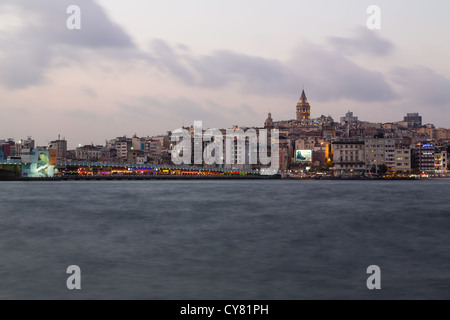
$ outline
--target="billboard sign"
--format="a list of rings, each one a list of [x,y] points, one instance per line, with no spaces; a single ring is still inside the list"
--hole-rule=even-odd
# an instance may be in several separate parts
[[[295,161],[298,162],[312,162],[312,150],[296,150],[295,157]]]
[[[50,149],[48,150],[49,154],[49,166],[56,166],[57,164],[57,150],[55,149]]]

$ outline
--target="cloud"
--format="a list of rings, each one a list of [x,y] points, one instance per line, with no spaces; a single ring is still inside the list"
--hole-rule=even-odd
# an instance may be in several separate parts
[[[299,75],[292,72],[287,65],[278,60],[246,55],[224,50],[220,50],[210,55],[190,58],[191,66],[195,71],[198,76],[198,86],[217,88],[236,82],[240,84],[243,91],[260,94],[278,94],[293,90],[298,91],[298,84],[301,79]]]
[[[157,98],[149,96],[139,98],[140,102],[129,104],[131,103],[119,103],[119,109],[127,114],[132,118],[142,115],[149,117],[154,117],[160,119],[165,119],[172,120],[174,124],[178,123],[180,126],[183,120],[186,120],[186,124],[196,120],[206,120],[213,119],[219,115],[202,103],[196,102],[186,97],[168,98]]]
[[[89,110],[85,108],[78,108],[76,109],[64,109],[60,111],[60,115],[61,114],[71,121],[80,120],[92,122],[94,121],[98,121],[100,118],[98,114],[93,111]]]
[[[161,69],[165,71],[186,85],[207,88],[219,89],[234,84],[238,84],[244,93],[263,95],[290,95],[299,91],[302,83],[305,83],[317,93],[317,100],[328,101],[334,99],[351,99],[364,102],[387,101],[394,99],[396,95],[384,77],[382,73],[370,70],[356,64],[337,51],[309,43],[305,43],[296,50],[293,58],[287,62],[242,54],[224,50],[214,52],[209,55],[196,56],[184,52],[180,53],[173,47],[161,40],[157,40],[152,47],[154,51],[150,54],[157,62]]]
[[[395,46],[390,42],[380,37],[378,32],[374,32],[374,31],[367,28],[362,27],[357,29],[356,33],[354,38],[334,37],[330,37],[328,40],[335,50],[347,55],[366,54],[376,56],[386,56],[393,52]]]
[[[86,95],[92,98],[97,98],[97,94],[95,90],[89,87],[83,87],[79,89],[81,90],[80,91]]]
[[[244,104],[237,106],[225,106],[209,99],[202,101],[195,101],[189,98],[181,96],[176,98],[166,97],[161,97],[143,96],[133,103],[119,103],[119,112],[130,119],[143,116],[150,118],[152,117],[156,118],[160,121],[169,120],[172,124],[181,126],[184,122],[186,125],[191,124],[195,121],[204,121],[205,123],[218,123],[218,119],[227,122],[231,125],[235,123],[239,118],[246,117],[254,117],[258,114],[248,105]]]
[[[81,50],[107,50],[107,52],[122,50],[128,57],[135,47],[131,39],[120,26],[112,22],[101,7],[92,0],[60,0],[56,1],[48,0],[3,0],[0,6],[2,11],[15,16],[21,23],[3,29],[0,41],[0,50],[4,53],[0,58],[0,82],[10,88],[22,88],[42,82],[45,78],[45,74],[54,59],[60,57],[75,59],[80,58]],[[81,30],[69,30],[66,26],[66,21],[69,16],[66,12],[69,5],[78,5],[81,9]]]
[[[169,72],[170,74],[174,75],[182,80],[186,83],[193,83],[193,75],[184,64],[183,56],[179,53],[175,49],[171,47],[164,41],[160,39],[156,40],[152,41],[151,47],[153,60],[158,68],[163,71]],[[186,50],[180,49],[184,52]],[[177,47],[180,48],[179,44]]]
[[[69,62],[81,64],[94,61],[121,61],[113,67],[126,70],[134,59],[145,61],[144,68],[155,69],[178,80],[182,85],[217,90],[236,85],[242,93],[255,95],[288,96],[298,95],[303,83],[312,91],[316,93],[316,100],[327,101],[338,99],[351,99],[363,102],[388,101],[396,97],[381,73],[360,66],[347,58],[342,52],[355,53],[359,50],[368,53],[384,55],[392,50],[392,46],[373,32],[359,30],[354,38],[331,38],[332,48],[305,43],[296,50],[290,62],[239,53],[228,50],[220,50],[204,55],[198,55],[191,53],[186,45],[178,44],[172,45],[161,39],[152,41],[149,53],[136,48],[130,36],[121,27],[110,20],[102,7],[92,0],[33,0],[3,0],[2,9],[14,8],[24,22],[21,27],[7,29],[8,36],[0,38],[0,47],[4,53],[0,58],[0,82],[10,88],[22,88],[44,82],[50,68],[65,66]],[[81,30],[67,30],[66,25],[67,14],[66,10],[69,5],[78,5],[81,9]],[[84,93],[92,96],[92,92],[84,90]]]
[[[328,50],[322,46],[315,45],[310,43],[305,43],[297,50],[296,59],[292,63],[295,67],[298,73],[302,75],[303,79],[307,79],[308,86],[312,86],[316,94],[316,99],[320,101],[330,101],[342,99],[346,99],[364,102],[384,102],[392,100],[397,97],[396,93],[387,81],[382,73],[364,68],[350,60],[340,53],[334,50]]]
[[[391,72],[391,76],[394,82],[400,86],[402,91],[402,96],[409,100],[418,107],[422,108],[423,106],[428,107],[449,105],[450,97],[450,79],[438,74],[429,68],[421,66],[418,66],[413,68],[396,68]]]

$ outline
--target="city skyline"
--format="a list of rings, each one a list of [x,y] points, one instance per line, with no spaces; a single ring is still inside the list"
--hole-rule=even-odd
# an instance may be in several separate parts
[[[424,118],[424,123],[433,123],[438,127],[447,127],[450,77],[450,67],[445,64],[450,47],[441,41],[450,26],[444,15],[450,7],[446,1],[436,1],[432,8],[418,1],[377,1],[381,8],[382,30],[368,30],[366,26],[368,1],[345,1],[346,6],[328,1],[319,5],[309,1],[297,2],[249,1],[244,4],[234,1],[219,4],[202,1],[187,5],[177,0],[168,4],[110,1],[60,1],[56,4],[43,0],[32,2],[2,0],[1,5],[0,47],[4,50],[0,57],[0,110],[3,115],[0,128],[1,138],[22,139],[30,135],[41,144],[55,140],[58,134],[68,139],[70,148],[83,144],[104,144],[104,139],[136,133],[140,136],[158,135],[202,119],[207,127],[262,126],[269,110],[276,121],[295,118],[293,112],[304,83],[313,107],[311,117],[330,114],[336,121],[350,109],[362,120],[377,122],[399,121],[409,112],[419,112]],[[68,30],[65,24],[67,17],[66,8],[72,4],[80,5],[82,30]],[[402,11],[405,5],[409,8],[406,16]]]
[[[157,305],[149,311],[166,318],[243,316],[285,319],[302,311],[294,302],[304,300],[409,300],[450,298],[449,247],[450,206],[443,196],[450,191],[450,43],[445,41],[450,25],[448,0],[340,0],[193,0],[0,0],[0,251],[0,300],[146,300]]]

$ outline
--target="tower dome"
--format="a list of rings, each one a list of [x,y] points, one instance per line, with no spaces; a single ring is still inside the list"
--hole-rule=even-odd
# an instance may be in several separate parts
[[[265,122],[264,125],[265,128],[272,128],[274,127],[273,122],[272,116],[270,112],[268,113],[268,117]]]
[[[303,88],[301,96],[298,103],[297,104],[296,111],[297,121],[308,119],[308,121],[311,117],[311,108],[305,93],[304,89]]]

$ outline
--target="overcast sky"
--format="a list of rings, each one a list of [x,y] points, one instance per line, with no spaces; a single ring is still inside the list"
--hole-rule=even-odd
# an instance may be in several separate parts
[[[312,116],[331,115],[336,121],[350,109],[362,120],[384,122],[401,120],[407,112],[421,112],[425,122],[441,127],[450,127],[450,44],[447,37],[450,27],[450,0],[421,1],[411,0],[368,1],[358,0],[335,1],[267,0],[151,0],[0,0],[0,138],[25,138],[30,134],[41,146],[60,135],[68,139],[70,148],[80,144],[103,144],[106,139],[136,133],[140,136],[157,135],[201,119],[205,127],[262,126],[269,110],[276,121],[295,118],[295,109],[303,84],[312,107]],[[81,7],[81,30],[70,30],[66,27],[67,9],[71,4]],[[366,25],[368,6],[374,4],[381,7],[381,30],[369,30]]]

